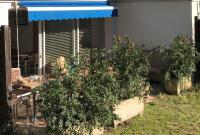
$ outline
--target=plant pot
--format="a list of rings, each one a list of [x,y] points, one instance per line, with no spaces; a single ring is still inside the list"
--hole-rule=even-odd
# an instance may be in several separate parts
[[[143,114],[144,108],[144,103],[143,98],[140,99],[139,97],[135,97],[135,98],[128,99],[120,102],[115,108],[115,109],[114,113],[117,114],[120,119],[121,120],[114,121],[114,127],[117,127],[117,125],[126,121],[140,114]]]
[[[176,95],[180,94],[181,89],[182,90],[186,90],[192,87],[192,81],[191,77],[187,78],[189,77],[183,77],[179,83],[177,80],[178,79],[172,79],[169,81],[165,83],[165,89],[168,94],[176,94]]]

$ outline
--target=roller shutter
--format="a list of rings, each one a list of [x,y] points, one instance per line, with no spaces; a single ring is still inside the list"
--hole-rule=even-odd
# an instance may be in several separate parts
[[[73,27],[73,22],[75,22],[75,20],[66,20],[62,21],[46,21],[45,26],[46,36],[46,64],[50,63],[54,63],[58,57],[62,56],[66,58],[68,62],[70,58],[73,53],[73,43],[72,45],[73,35],[72,31]],[[100,48],[104,48],[105,46],[105,34],[104,19],[83,19],[78,21],[80,22],[79,27],[79,35],[80,49],[80,53],[84,51],[85,48],[91,48],[89,47]]]
[[[104,19],[93,19],[91,25],[91,33],[92,33],[91,37],[92,43],[92,47],[99,48],[105,48],[105,30],[104,23]]]
[[[80,53],[81,53],[85,50],[83,49],[90,48],[91,48],[91,19],[83,19],[79,20],[79,41]]]
[[[57,61],[55,60],[61,56],[62,56],[66,58],[66,61],[70,61],[69,60],[72,54],[73,49],[72,44],[72,21],[70,20],[65,20],[63,21],[47,21],[45,25],[46,37],[46,63],[51,63]]]
[[[105,46],[105,34],[104,19],[82,19],[80,20],[79,21],[79,32],[80,48],[80,53],[82,53],[83,52],[85,48],[92,48],[90,47],[97,48],[104,48]]]

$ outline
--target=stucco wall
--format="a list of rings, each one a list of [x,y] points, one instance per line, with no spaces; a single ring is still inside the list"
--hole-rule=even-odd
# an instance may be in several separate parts
[[[3,25],[8,25],[8,9],[11,8],[11,3],[1,3],[0,1],[0,26]]]
[[[117,3],[119,10],[119,16],[117,20],[118,27],[118,34],[122,36],[128,35],[130,37],[134,40],[136,44],[144,44],[149,49],[159,45],[167,45],[173,38],[179,34],[186,34],[191,37],[193,36],[192,3],[189,1],[162,1],[148,0],[150,1],[144,1],[134,0],[136,1],[119,2]]]

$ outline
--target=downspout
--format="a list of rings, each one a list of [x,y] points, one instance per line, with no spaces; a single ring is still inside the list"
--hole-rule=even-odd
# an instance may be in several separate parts
[[[72,24],[72,30],[73,28],[72,33],[73,38],[72,36],[73,39],[72,41],[73,47],[73,55],[75,58],[76,54],[76,32],[75,27],[76,29],[75,25],[75,21],[73,19]]]
[[[17,47],[17,66],[19,69],[20,65],[19,52],[19,34],[18,21],[18,5],[17,0],[15,0],[15,5],[16,17],[15,15],[16,19],[16,33]]]
[[[76,22],[77,28],[76,26],[77,34],[77,53],[78,63],[79,65],[79,54],[80,50],[79,45],[80,45],[79,40],[79,20],[78,18]]]
[[[40,21],[38,21],[38,75],[40,75],[41,77],[42,73],[42,40],[41,42],[42,38],[42,22]]]
[[[46,42],[45,37],[46,39],[45,25],[45,21],[43,21],[42,29],[43,31],[43,75],[47,74],[46,73]]]

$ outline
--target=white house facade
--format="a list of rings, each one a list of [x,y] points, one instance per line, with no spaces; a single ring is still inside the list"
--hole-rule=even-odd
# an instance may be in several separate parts
[[[7,1],[0,1],[0,18],[1,16],[0,22],[0,26],[3,25],[7,25],[7,27],[9,23],[8,16],[8,9],[12,8],[11,7],[11,3],[13,2]]]
[[[117,21],[117,33],[122,36],[126,35],[130,37],[134,40],[136,44],[144,44],[148,50],[156,46],[163,45],[167,45],[173,38],[179,34],[188,35],[195,41],[195,23],[198,17],[200,11],[199,0],[117,0],[117,5],[119,9]]]

